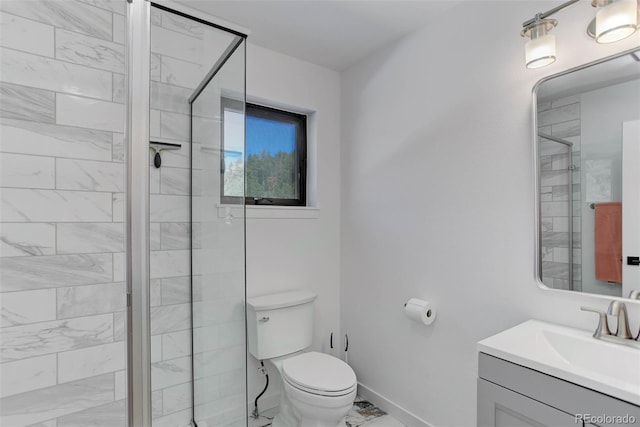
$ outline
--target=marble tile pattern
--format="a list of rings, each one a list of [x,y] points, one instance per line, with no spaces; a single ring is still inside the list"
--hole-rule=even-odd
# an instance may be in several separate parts
[[[114,0],[3,0],[0,4],[0,178],[2,201],[0,209],[0,296],[1,303],[0,384],[0,426],[126,426],[124,313],[125,305],[124,268],[124,124],[124,53],[126,1]]]
[[[539,140],[541,170],[540,174],[541,186],[541,219],[543,227],[541,241],[543,281],[549,287],[561,289],[570,289],[569,276],[569,254],[568,245],[570,237],[573,242],[573,289],[581,290],[581,239],[580,222],[581,200],[580,165],[580,96],[571,96],[539,103],[538,108],[538,119],[539,131],[564,139],[573,143],[571,148],[573,171],[569,170],[568,153],[569,148],[564,145],[541,138]],[[573,203],[573,235],[569,237],[569,203]]]
[[[11,374],[1,376],[2,425],[18,426],[37,425],[48,426],[125,425],[124,207],[125,193],[124,162],[125,42],[125,0],[5,0],[0,3],[0,142],[2,200],[0,242],[2,293],[2,364]],[[190,124],[188,98],[231,39],[211,28],[152,8],[151,105],[151,136],[183,144],[182,150],[163,153],[163,168],[150,167],[151,242],[152,376],[154,426],[184,427],[190,423],[194,398],[191,393],[190,199]],[[200,303],[197,355],[202,364],[195,383],[202,392],[196,399],[200,413],[216,415],[221,422],[232,422],[244,412],[244,381],[237,382],[243,375],[244,331],[237,317],[244,277],[237,274],[238,264],[225,265],[241,240],[230,247],[218,244],[211,254],[221,259],[210,268],[207,285],[194,292]],[[225,239],[241,236],[236,232],[226,234],[219,224],[208,224],[207,235]],[[205,314],[204,310],[217,310],[214,316]]]
[[[345,422],[347,427],[405,427],[407,427],[393,417],[361,397],[357,396],[353,406],[347,415]],[[279,411],[278,407],[265,410],[261,410],[257,418],[249,417],[249,427],[267,427],[272,425],[273,419]],[[206,425],[215,425],[215,420],[207,420],[211,422]]]
[[[0,96],[2,100],[0,107],[2,117],[23,120],[29,120],[34,118],[43,123],[55,123],[55,92],[23,86],[9,84],[4,82],[0,84]]]
[[[390,415],[385,412],[366,400],[365,400],[358,396],[355,401],[353,407],[347,415],[346,420],[347,427],[362,427],[366,426],[387,427],[405,427],[405,425],[401,423]]]

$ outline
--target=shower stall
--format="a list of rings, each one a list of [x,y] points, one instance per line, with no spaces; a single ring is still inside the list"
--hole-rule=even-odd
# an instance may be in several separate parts
[[[575,199],[580,197],[580,193],[573,181],[574,173],[579,170],[574,163],[574,144],[570,141],[538,130],[540,159],[542,169],[540,174],[541,204],[540,218],[542,222],[540,229],[540,257],[541,261],[539,274],[546,286],[553,288],[569,290],[581,290],[580,276],[575,275],[580,272],[580,265],[574,262],[574,249],[576,238],[576,233],[580,235],[580,230],[574,230],[575,218],[580,216],[579,211],[575,216],[574,209]]]
[[[98,2],[78,0],[6,1],[0,4],[2,22],[0,155],[2,161],[0,251],[0,286],[2,309],[0,424],[8,426],[243,426],[247,425],[245,307],[245,212],[243,203],[222,205],[220,196],[222,185],[244,186],[245,31],[172,1],[124,0]],[[233,165],[224,165],[226,150],[240,153]],[[223,174],[231,167],[235,174]]]

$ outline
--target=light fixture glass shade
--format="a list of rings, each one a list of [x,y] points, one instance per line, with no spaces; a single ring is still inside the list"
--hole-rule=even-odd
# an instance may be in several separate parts
[[[547,34],[545,35],[528,41],[525,46],[526,67],[530,69],[544,67],[556,61],[556,47],[555,36],[551,34]]]
[[[596,21],[595,38],[598,43],[611,43],[621,40],[630,36],[637,30],[638,20],[638,9],[637,0],[618,0],[600,9],[596,15]]]

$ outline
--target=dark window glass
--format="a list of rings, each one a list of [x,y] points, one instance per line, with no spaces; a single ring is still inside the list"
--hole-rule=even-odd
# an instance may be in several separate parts
[[[245,193],[243,186],[243,173],[246,180],[246,204],[286,205],[306,205],[306,116],[253,104],[246,104],[245,121],[246,147],[240,147],[238,141],[234,136],[240,134],[238,130],[238,118],[242,116],[241,104],[230,101],[224,103],[223,166],[222,194],[224,203],[237,203]]]

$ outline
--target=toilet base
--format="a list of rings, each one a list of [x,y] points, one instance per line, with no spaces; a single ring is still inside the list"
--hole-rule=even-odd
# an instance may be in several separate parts
[[[280,410],[278,414],[274,418],[272,422],[271,427],[299,427],[298,417],[296,417],[291,406],[286,402],[281,401]]]
[[[346,415],[352,407],[356,394],[356,389],[338,401],[336,398],[329,398],[335,405],[327,405],[320,407],[310,403],[305,397],[306,393],[298,394],[294,393],[290,386],[285,381],[281,396],[280,411],[274,418],[272,423],[272,427],[346,427]]]
[[[331,396],[319,395],[307,392],[291,385],[282,375],[282,358],[270,360],[278,371],[282,380],[282,384],[280,400],[280,413],[275,416],[272,423],[272,427],[346,427],[346,416],[353,405],[357,391],[356,384],[344,394]]]

